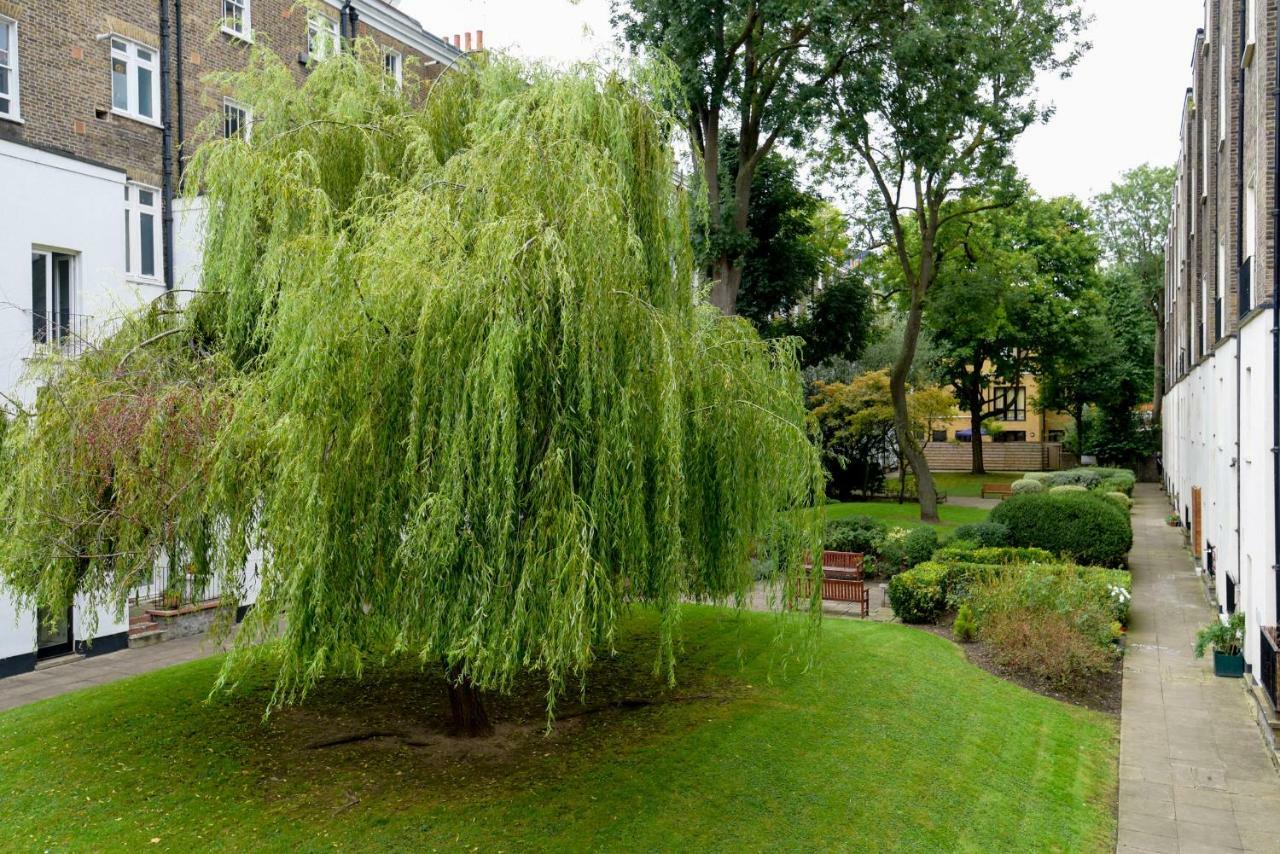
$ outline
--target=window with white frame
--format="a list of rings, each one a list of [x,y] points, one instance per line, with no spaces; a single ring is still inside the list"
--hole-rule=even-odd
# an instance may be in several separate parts
[[[154,188],[131,183],[125,185],[125,271],[129,276],[150,279],[159,279],[161,247],[159,193]]]
[[[252,38],[251,9],[251,0],[222,0],[223,23],[222,27],[223,31],[238,37],[248,40]]]
[[[47,344],[62,341],[70,336],[73,330],[73,303],[75,296],[76,256],[68,253],[34,247],[31,254],[32,264],[31,290],[32,302],[32,338],[38,344]]]
[[[157,70],[157,52],[153,49],[117,36],[111,36],[111,64],[112,110],[116,113],[151,123],[156,123],[159,98],[159,76]]]
[[[400,52],[390,49],[386,49],[383,54],[385,73],[394,80],[397,89],[401,87],[403,83],[403,58]]]
[[[335,55],[338,51],[340,34],[337,21],[319,12],[312,11],[308,14],[307,53],[308,62],[318,62]]]
[[[252,113],[250,108],[240,103],[230,99],[224,99],[223,106],[223,134],[225,139],[233,139],[238,138],[248,142],[251,133]]]
[[[0,15],[0,117],[17,120],[20,116],[19,108],[18,51],[17,22]]]

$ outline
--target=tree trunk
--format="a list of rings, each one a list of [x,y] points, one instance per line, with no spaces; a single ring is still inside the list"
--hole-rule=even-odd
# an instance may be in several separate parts
[[[736,303],[741,283],[742,268],[740,263],[736,262],[726,254],[717,259],[715,270],[715,279],[712,284],[709,298],[711,303],[718,308],[726,315],[736,315]]]
[[[1157,302],[1153,383],[1153,399],[1152,422],[1153,426],[1160,426],[1162,421],[1163,397],[1165,390],[1165,334],[1163,314],[1163,297]]]
[[[482,737],[493,734],[493,728],[483,704],[480,693],[468,676],[461,672],[461,668],[456,666],[446,669],[446,682],[452,718],[452,729],[455,734],[464,737]]]
[[[983,404],[981,386],[981,365],[979,365],[971,384],[968,397],[971,425],[971,473],[978,475],[985,474],[982,437],[982,414]]]
[[[1076,451],[1079,463],[1083,464],[1083,460],[1085,443],[1085,434],[1084,405],[1076,407],[1074,415],[1076,426],[1076,430],[1077,446]]]
[[[736,305],[741,285],[744,259],[736,255],[736,249],[726,247],[716,262],[715,279],[710,296],[710,301],[726,315],[736,315]],[[751,189],[754,171],[754,155],[741,153],[734,184],[733,215],[731,223],[733,246],[738,246],[738,237],[748,233]]]
[[[913,297],[904,331],[903,346],[890,373],[890,389],[894,410],[894,424],[899,446],[916,476],[921,521],[935,523],[940,521],[937,509],[937,499],[935,485],[922,450],[911,428],[907,405],[906,383],[915,357],[922,322],[923,300],[919,295]]]

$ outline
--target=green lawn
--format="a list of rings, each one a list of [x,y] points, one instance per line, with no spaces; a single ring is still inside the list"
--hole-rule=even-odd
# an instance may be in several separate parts
[[[938,489],[946,493],[950,497],[980,497],[982,485],[990,483],[1011,483],[1023,477],[1023,473],[997,472],[991,472],[981,475],[957,472],[934,472],[933,476]]]
[[[362,683],[329,682],[302,707],[261,718],[267,683],[253,678],[239,696],[202,704],[218,662],[206,660],[0,713],[0,848],[7,850],[318,850],[322,849],[647,850],[1108,851],[1114,846],[1117,728],[1113,719],[1035,695],[971,666],[951,643],[925,632],[897,625],[830,620],[822,626],[813,670],[779,667],[778,617],[689,607],[684,618],[681,684],[667,692],[652,681],[652,616],[634,617],[620,637],[618,659],[598,665],[585,704],[603,711],[566,718],[546,737],[535,682],[495,706],[501,735],[484,745],[431,747],[444,702],[433,676],[402,670],[371,672]],[[309,750],[308,743],[373,729],[406,735]],[[640,697],[671,700],[637,709],[607,701]],[[575,696],[565,701],[566,717],[579,707]]]
[[[848,502],[828,504],[825,509],[828,520],[839,520],[861,515],[870,516],[894,526],[909,528],[924,526],[919,517],[919,505],[913,502],[898,503],[890,501],[872,501],[868,502]],[[984,521],[990,511],[984,508],[944,504],[939,506],[939,514],[942,520],[942,528],[951,528],[959,525]]]

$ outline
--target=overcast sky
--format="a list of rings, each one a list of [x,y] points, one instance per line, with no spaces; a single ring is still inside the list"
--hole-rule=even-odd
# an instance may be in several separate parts
[[[1017,152],[1019,167],[1042,195],[1073,194],[1085,198],[1107,187],[1123,170],[1144,162],[1172,163],[1177,157],[1179,117],[1183,96],[1190,81],[1190,65],[1194,32],[1203,23],[1203,0],[1084,0],[1085,9],[1096,18],[1087,36],[1094,46],[1069,80],[1049,79],[1042,82],[1042,94],[1057,105],[1057,113],[1048,125],[1031,128],[1020,142]],[[523,56],[558,61],[588,59],[613,47],[608,0],[402,0],[401,7],[435,33],[443,36],[483,29],[487,46],[506,49]]]

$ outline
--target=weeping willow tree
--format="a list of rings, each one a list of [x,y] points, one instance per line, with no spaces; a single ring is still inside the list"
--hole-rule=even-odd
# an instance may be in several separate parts
[[[164,558],[221,580],[227,606],[256,586],[256,598],[219,681],[232,688],[242,667],[265,660],[278,673],[272,704],[294,702],[327,673],[353,673],[389,654],[411,654],[447,673],[456,725],[473,733],[489,726],[477,692],[507,690],[522,671],[545,674],[549,702],[611,648],[621,613],[642,602],[661,613],[656,666],[673,677],[680,602],[738,600],[752,585],[751,560],[774,547],[785,593],[796,590],[802,550],[814,546],[812,501],[821,493],[821,467],[807,431],[794,345],[762,341],[743,320],[723,317],[696,292],[688,200],[674,171],[671,118],[655,108],[650,75],[617,76],[587,68],[555,73],[502,61],[450,73],[417,91],[388,86],[373,46],[313,69],[301,87],[278,57],[259,50],[248,69],[218,81],[254,112],[251,140],[210,141],[195,154],[188,190],[202,197],[207,219],[201,283],[184,310],[163,304],[131,318],[85,358],[50,367],[36,411],[20,413],[7,435],[0,512],[12,536],[0,546],[2,578],[27,600],[58,604],[76,592],[112,604]]]

